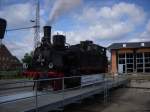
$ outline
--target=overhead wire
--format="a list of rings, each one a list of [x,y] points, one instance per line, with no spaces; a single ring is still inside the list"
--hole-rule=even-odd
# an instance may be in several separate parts
[[[29,29],[36,28],[40,26],[30,26],[28,27],[24,27],[18,28],[6,29],[7,33],[9,31],[11,31],[24,30]]]

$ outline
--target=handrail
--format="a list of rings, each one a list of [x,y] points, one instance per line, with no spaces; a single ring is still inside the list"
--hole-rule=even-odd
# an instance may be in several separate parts
[[[85,86],[80,85],[75,87],[69,88],[65,89],[67,88],[64,88],[64,80],[67,79],[76,78],[80,78],[83,76],[70,76],[72,77],[67,77],[53,78],[46,79],[32,80],[17,81],[14,83],[7,83],[10,84],[23,83],[28,82],[38,82],[45,81],[60,80],[61,78],[62,82],[62,86],[63,86],[62,90],[57,91],[53,91],[56,92],[63,93],[64,95],[64,92],[75,89],[80,89],[84,87]],[[53,92],[51,89],[51,91],[43,92],[42,94],[38,94],[37,87],[36,85],[36,88],[34,92],[33,96],[21,98],[19,99],[8,101],[0,103],[0,104],[7,103],[23,99],[32,98],[30,97],[35,97],[36,102],[37,104],[36,105],[36,109],[38,107],[38,103],[37,99],[38,101],[38,96],[46,95],[50,93],[48,92]],[[100,84],[102,83],[105,84],[109,83],[109,78],[103,77],[105,78],[101,81],[103,82],[96,82],[89,85],[89,86],[92,85],[90,86]],[[118,78],[125,78],[123,77],[117,77],[115,78],[118,82]],[[108,88],[106,87],[108,86],[104,87],[104,89]],[[101,75],[100,73],[99,75]],[[36,84],[38,83],[34,83]],[[64,101],[64,98],[63,99]]]

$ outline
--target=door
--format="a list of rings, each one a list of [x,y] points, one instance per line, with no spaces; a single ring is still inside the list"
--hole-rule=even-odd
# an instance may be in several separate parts
[[[119,73],[123,73],[123,64],[118,64],[118,71]]]

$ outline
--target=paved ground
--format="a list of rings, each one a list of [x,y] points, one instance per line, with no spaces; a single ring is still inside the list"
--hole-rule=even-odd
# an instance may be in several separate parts
[[[65,107],[64,112],[150,112],[150,105],[149,107],[150,101],[150,90],[137,89],[133,89],[125,88],[123,89],[115,90],[112,94],[110,102],[107,103],[107,105],[104,105],[102,98],[103,97],[98,96],[95,98],[90,98],[85,100],[80,104],[73,104],[67,107]]]
[[[122,89],[118,89],[112,92],[111,95],[110,102],[106,105],[104,105],[102,98],[103,95],[99,96],[98,96],[84,100],[82,103],[78,104],[73,104],[69,106],[65,107],[64,112],[150,112],[150,89],[145,89],[127,88],[120,88]],[[141,87],[150,87],[150,82],[144,82],[144,83],[145,84],[140,83],[145,86],[141,86],[140,84]],[[134,85],[135,87],[135,83],[134,81]],[[147,84],[146,86],[145,83]],[[137,84],[139,85],[139,83]]]
[[[132,81],[130,86],[133,87],[134,87],[137,88],[135,87],[140,88],[149,88],[150,90],[150,81],[143,80],[139,80],[139,81],[134,80]]]
[[[110,107],[104,109],[102,112],[149,112],[150,110],[149,103],[150,105],[150,92],[149,90],[137,89],[125,89],[126,91],[125,90],[123,94],[121,90],[117,92],[121,94],[124,96],[120,96],[118,98],[116,93],[116,96],[115,94],[112,101],[114,102],[109,106]]]

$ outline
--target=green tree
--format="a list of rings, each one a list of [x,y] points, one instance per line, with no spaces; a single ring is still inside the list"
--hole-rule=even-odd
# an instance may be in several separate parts
[[[22,62],[28,65],[29,67],[31,65],[32,61],[32,52],[30,53],[25,53],[24,58],[23,56]]]

